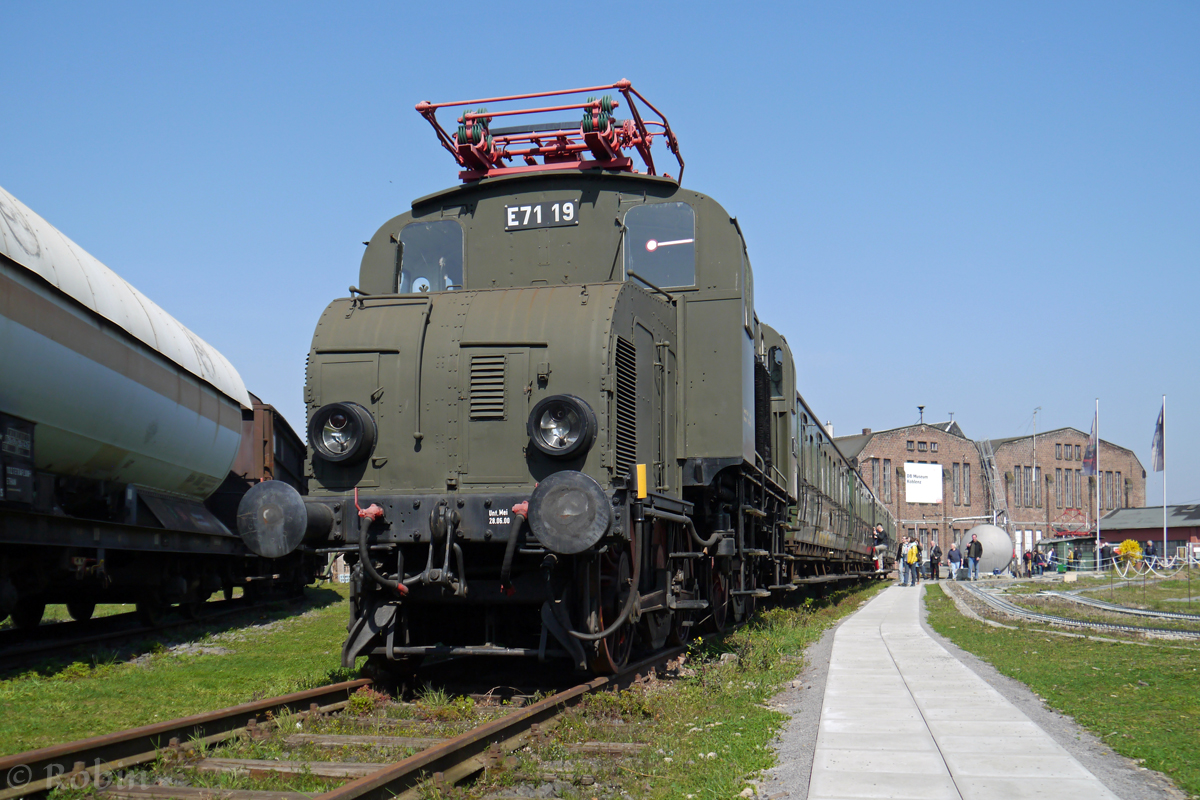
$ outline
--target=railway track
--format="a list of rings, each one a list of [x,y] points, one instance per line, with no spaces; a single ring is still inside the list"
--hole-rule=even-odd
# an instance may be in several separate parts
[[[306,775],[344,782],[320,795],[321,800],[404,797],[415,798],[422,783],[449,786],[484,770],[511,766],[511,753],[525,744],[542,740],[561,714],[595,692],[622,689],[679,658],[686,648],[676,646],[630,666],[615,675],[595,678],[525,705],[454,736],[408,736],[346,733],[308,734],[274,730],[281,724],[303,727],[346,711],[355,692],[372,684],[368,679],[347,682],[58,746],[0,758],[0,800],[41,796],[59,786],[96,787],[103,796],[133,800],[156,798],[227,798],[231,800],[298,800],[319,795],[286,791],[224,790],[183,786],[157,786],[143,780],[133,785],[119,776],[153,763],[180,763],[197,770],[259,776]],[[289,746],[309,749],[395,747],[418,750],[414,754],[394,762],[206,758],[207,748],[239,738],[250,743],[268,736],[277,732]],[[637,754],[645,743],[605,741],[565,746],[566,753],[616,756]],[[348,718],[341,727],[352,727],[356,720]]]
[[[1096,622],[1074,619],[1028,609],[969,584],[959,584],[970,594],[986,605],[1004,614],[1026,620],[1070,627],[1175,637],[1193,639],[1200,639],[1200,630],[1170,629]]]
[[[1078,594],[1053,591],[1043,591],[1038,594],[1059,598],[1083,605],[1111,612],[1157,619],[1200,622],[1200,615],[1177,612],[1170,612],[1141,609],[1115,604]]]

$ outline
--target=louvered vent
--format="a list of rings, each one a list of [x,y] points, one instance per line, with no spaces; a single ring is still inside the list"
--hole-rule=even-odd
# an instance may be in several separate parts
[[[470,420],[503,420],[505,416],[505,384],[506,356],[502,354],[494,355],[472,355],[470,365]]]
[[[637,387],[636,350],[633,344],[620,337],[616,337],[615,362],[616,383],[615,400],[615,460],[616,476],[619,478],[632,473],[637,457],[637,438],[636,395]]]

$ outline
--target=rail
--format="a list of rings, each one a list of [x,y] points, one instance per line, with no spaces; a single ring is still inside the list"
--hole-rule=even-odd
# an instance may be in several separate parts
[[[87,739],[0,758],[0,800],[36,796],[68,784],[82,773],[94,774],[98,784],[100,776],[155,761],[163,749],[179,742],[214,744],[260,726],[267,726],[281,711],[326,713],[344,708],[353,692],[372,683],[368,678],[331,685]]]
[[[1200,630],[1170,629],[1085,621],[1029,610],[969,584],[958,584],[977,599],[997,611],[1020,619],[1070,627],[1117,631],[1128,633],[1150,634],[1160,636],[1170,636],[1193,639],[1200,639]]]
[[[363,679],[332,685],[79,741],[0,758],[0,800],[41,796],[59,787],[86,784],[100,786],[118,772],[156,761],[164,750],[204,746],[269,729],[282,711],[320,715],[345,710],[352,692],[372,683]],[[686,652],[686,647],[675,647],[660,652],[611,675],[584,682],[450,739],[437,742],[410,757],[372,771],[321,795],[319,800],[351,800],[357,798],[416,798],[419,785],[436,775],[438,781],[451,784],[471,776],[521,746],[536,730],[591,693],[624,688]]]

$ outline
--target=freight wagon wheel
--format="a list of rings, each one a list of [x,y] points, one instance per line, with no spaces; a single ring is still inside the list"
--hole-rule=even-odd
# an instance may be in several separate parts
[[[78,601],[66,603],[67,612],[73,620],[80,621],[86,621],[91,619],[94,613],[96,602]]]
[[[162,625],[168,608],[156,595],[142,598],[136,602],[135,609],[140,621],[148,627],[158,627]]]
[[[18,629],[29,630],[39,626],[45,611],[45,603],[28,599],[22,599],[17,602],[11,613],[13,623]]]
[[[619,553],[609,552],[602,555],[599,560],[599,592],[592,592],[594,612],[589,614],[589,620],[594,619],[597,626],[593,633],[603,630],[617,618],[633,587],[630,586],[631,572],[629,554],[622,549]],[[628,661],[632,649],[634,624],[628,621],[612,634],[596,643],[596,652],[592,662],[592,670],[598,674],[613,674],[620,670]]]

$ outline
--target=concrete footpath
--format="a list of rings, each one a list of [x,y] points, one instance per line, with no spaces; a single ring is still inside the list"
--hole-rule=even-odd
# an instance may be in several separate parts
[[[1056,800],[1116,800],[1114,794],[1020,710],[937,643],[924,630],[919,621],[921,589],[892,586],[841,624],[834,637],[808,792],[808,800],[848,800],[852,798],[911,798],[923,800],[1008,800],[1018,798],[1044,798]]]

